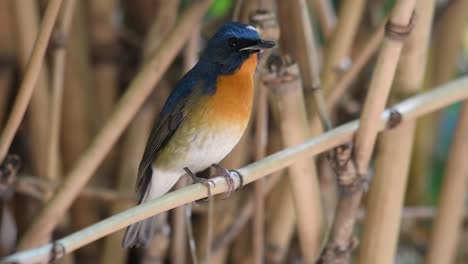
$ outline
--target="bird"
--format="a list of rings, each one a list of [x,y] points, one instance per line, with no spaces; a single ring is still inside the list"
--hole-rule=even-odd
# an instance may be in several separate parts
[[[196,173],[213,166],[226,178],[230,191],[235,187],[230,171],[217,165],[236,146],[247,127],[251,114],[254,89],[253,77],[261,51],[274,47],[276,42],[261,38],[257,29],[252,25],[229,21],[221,26],[207,43],[200,55],[199,61],[178,81],[168,97],[150,134],[138,170],[136,188],[139,204],[158,198],[169,191],[182,175],[188,174],[196,182],[203,183],[208,189],[208,198],[210,194],[210,180],[197,177]],[[128,226],[122,242],[123,248],[147,246],[154,233],[155,223],[154,216]]]

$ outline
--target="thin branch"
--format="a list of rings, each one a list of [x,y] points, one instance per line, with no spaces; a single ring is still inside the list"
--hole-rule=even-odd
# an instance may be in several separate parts
[[[2,260],[4,262],[29,263],[46,262],[51,255],[52,249],[61,249],[61,253],[66,254],[74,251],[92,242],[127,226],[157,214],[206,197],[206,187],[200,184],[194,184],[167,194],[158,199],[140,205],[108,218],[93,225],[54,242],[41,247],[17,253],[9,256]],[[336,128],[319,136],[310,139],[299,145],[280,151],[238,170],[244,177],[244,183],[248,184],[263,177],[288,166],[305,157],[310,157],[321,153],[345,143],[352,139],[358,128],[358,121],[353,121]],[[429,92],[405,100],[382,113],[380,119],[376,121],[379,131],[388,128],[388,122],[392,123],[391,112],[397,112],[401,114],[401,123],[407,122],[450,105],[456,102],[468,99],[468,76],[441,86]],[[212,189],[213,195],[228,191],[228,187],[223,176],[213,178],[216,184]],[[239,180],[235,178],[235,184],[239,185]]]
[[[63,93],[66,61],[66,44],[68,37],[75,8],[76,0],[67,0],[62,8],[63,11],[61,19],[56,31],[54,32],[55,42],[53,60],[52,94],[51,98],[50,121],[50,126],[48,143],[47,164],[47,174],[50,179],[58,179],[59,157],[60,125]]]
[[[5,127],[0,137],[0,161],[3,161],[7,154],[16,132],[22,120],[31,97],[41,69],[49,40],[63,0],[50,0],[44,15],[44,20],[41,26],[41,29],[36,40],[32,54],[22,82],[19,88],[19,92],[15,101],[11,114]]]
[[[349,64],[349,61],[351,50],[357,30],[361,20],[365,5],[365,0],[346,0],[348,1],[343,1],[339,11],[338,22],[331,38],[330,41],[329,47],[326,52],[323,74],[323,89],[327,94],[331,88],[332,89],[341,71],[346,70]]]
[[[309,6],[313,6],[312,10],[316,11],[322,31],[325,36],[326,40],[327,38],[328,40],[336,26],[336,15],[332,5],[331,0],[309,0]]]
[[[140,107],[151,92],[154,84],[158,82],[189,36],[190,36],[192,25],[198,23],[208,8],[211,2],[210,0],[201,0],[194,3],[182,16],[174,30],[159,49],[152,59],[146,63],[142,69],[130,85],[127,91],[117,105],[116,109],[91,143],[91,144],[69,173],[64,177],[66,180],[62,188],[54,196],[46,207],[36,219],[24,236],[20,243],[18,248],[23,249],[34,246],[36,242],[52,231],[63,215],[73,202],[80,190],[90,178],[124,130]]]

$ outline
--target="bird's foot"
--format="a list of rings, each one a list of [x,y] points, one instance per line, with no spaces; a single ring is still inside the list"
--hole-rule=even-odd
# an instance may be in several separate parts
[[[214,181],[208,179],[197,177],[189,168],[185,167],[184,170],[192,179],[195,183],[199,183],[203,185],[207,188],[207,196],[206,201],[208,201],[211,197],[211,188],[216,186],[214,185],[216,185]],[[195,203],[194,201],[195,205],[198,205]]]
[[[212,164],[212,167],[216,169],[216,174],[223,176],[226,180],[228,186],[228,190],[223,198],[223,199],[227,199],[230,195],[232,192],[236,190],[235,185],[235,183],[233,177],[231,173],[235,173],[237,177],[238,177],[240,181],[240,185],[239,187],[240,189],[243,185],[243,177],[238,171],[234,170],[229,170],[220,166],[221,165],[216,164]]]

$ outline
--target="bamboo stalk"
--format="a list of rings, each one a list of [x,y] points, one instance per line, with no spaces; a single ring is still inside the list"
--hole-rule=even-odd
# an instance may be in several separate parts
[[[295,0],[290,2],[284,1],[278,1],[278,6],[281,30],[282,34],[280,39],[281,49],[288,54],[291,54],[292,58],[297,61],[300,67],[307,107],[307,112],[310,116],[317,111],[325,127],[329,129],[331,124],[324,98],[322,93],[320,77],[319,78],[320,66],[319,53],[317,47],[314,30],[311,25],[311,23],[305,0]],[[318,133],[319,128],[315,128],[313,134]],[[314,105],[317,110],[310,110]]]
[[[22,194],[27,195],[40,200],[44,202],[48,200],[57,189],[61,186],[60,182],[37,178],[37,176],[21,175],[16,179],[15,186],[15,191]],[[132,192],[122,192],[116,191],[109,189],[104,188],[88,187],[84,187],[78,196],[88,199],[92,199],[99,200],[107,202],[117,201],[122,204],[130,204],[135,201],[135,196],[132,188]]]
[[[269,221],[267,222],[266,243],[266,263],[284,263],[294,233],[295,225],[297,219],[294,207],[294,203],[289,178],[283,177],[277,187],[271,198],[274,205],[271,211]]]
[[[27,263],[35,263],[47,260],[51,255],[51,251],[54,246],[65,254],[72,252],[81,247],[118,230],[156,214],[166,211],[187,203],[207,197],[206,188],[200,184],[194,184],[167,194],[159,198],[120,213],[75,233],[41,247],[17,253],[1,260],[5,261]],[[265,176],[291,165],[300,159],[313,156],[343,144],[351,140],[358,129],[358,121],[353,121],[336,128],[319,136],[310,139],[299,145],[277,152],[238,170],[244,177],[244,183],[248,184]],[[380,118],[377,122],[379,131],[388,128],[389,122],[395,125],[395,121],[390,118],[390,113],[395,111],[401,114],[401,123],[410,122],[417,118],[435,111],[459,101],[468,99],[468,76],[438,87],[431,91],[413,97],[403,101],[382,113]],[[213,179],[216,185],[212,189],[213,195],[227,191],[228,187],[224,178],[220,176]],[[239,185],[239,180],[235,178],[235,185]]]
[[[452,141],[443,179],[441,191],[439,197],[438,208],[435,220],[433,226],[433,230],[429,245],[429,249],[426,261],[430,264],[441,263],[454,263],[457,250],[457,246],[463,226],[463,220],[464,204],[466,197],[466,187],[468,171],[468,164],[465,159],[468,155],[468,142],[465,137],[468,133],[468,104],[465,100],[460,111],[458,124]]]
[[[9,11],[7,10],[11,10],[12,1],[2,1],[0,4],[0,37],[3,41],[0,42],[0,130],[3,129],[4,119],[6,117],[8,109],[8,104],[12,92],[13,70],[13,62],[15,50],[14,48],[15,44],[13,40],[13,17]]]
[[[23,1],[12,1],[13,10],[16,26],[17,51],[24,78],[21,91],[17,97],[16,106],[12,111],[9,124],[3,131],[0,147],[0,160],[2,160],[6,154],[30,101],[30,110],[27,116],[27,120],[30,126],[31,148],[31,154],[32,168],[35,173],[42,177],[48,177],[47,172],[47,159],[43,152],[47,148],[47,144],[49,123],[49,81],[48,71],[44,64],[43,59],[61,2],[52,3],[49,15],[50,19],[45,16],[42,26],[39,25],[39,9],[36,2],[31,3]],[[42,36],[39,35],[39,29],[42,33]],[[35,60],[33,64],[33,56]]]
[[[51,0],[48,5],[44,17],[44,21],[43,21],[31,54],[30,60],[26,68],[23,80],[19,88],[19,92],[6,126],[1,135],[0,140],[0,161],[4,159],[7,153],[17,129],[18,129],[32,95],[42,67],[45,53],[49,39],[51,35],[54,24],[59,12],[60,6],[63,0]]]
[[[129,123],[140,106],[151,91],[154,83],[158,81],[184,43],[190,33],[191,25],[198,22],[201,17],[207,9],[211,1],[208,0],[204,1],[198,1],[189,9],[185,13],[174,30],[159,49],[152,59],[147,63],[135,78],[127,91],[117,105],[116,109],[85,152],[65,178],[67,179],[64,184],[63,188],[54,196],[46,207],[41,213],[27,232],[20,243],[19,248],[27,248],[32,246],[39,242],[39,238],[41,238],[53,230],[58,221],[72,203],[79,191],[86,183],[122,132]]]
[[[61,110],[62,106],[64,79],[65,79],[66,55],[66,43],[68,39],[74,13],[76,1],[74,0],[69,0],[62,6],[62,14],[56,30],[54,33],[56,37],[54,40],[56,43],[53,58],[52,88],[50,118],[50,123],[48,143],[47,162],[47,174],[50,179],[56,180],[59,176],[59,155],[60,149],[59,145],[60,137]]]
[[[339,76],[340,72],[347,70],[348,67],[351,50],[354,40],[365,6],[365,0],[350,0],[346,1],[343,1],[339,11],[338,20],[336,27],[331,38],[329,47],[326,51],[326,53],[322,79],[323,83],[323,90],[327,93],[333,88]]]
[[[323,215],[320,200],[317,175],[314,161],[309,159],[301,159],[289,168],[289,176],[297,221],[298,232],[305,263],[314,263],[319,253],[323,228]],[[276,103],[275,107],[280,121],[280,126],[283,142],[286,147],[294,146],[303,142],[309,137],[309,131],[302,88],[298,65],[285,61],[283,65],[274,65],[278,67],[274,72],[270,72],[270,76],[265,76],[264,81],[270,92],[271,100]],[[269,66],[270,69],[275,66]]]
[[[354,162],[347,163],[347,170],[340,173],[339,178],[341,184],[344,189],[340,196],[338,203],[329,241],[321,257],[321,263],[348,263],[350,259],[352,251],[355,245],[353,238],[353,229],[358,209],[364,192],[363,184],[366,179],[367,171],[375,141],[379,130],[376,122],[384,109],[393,79],[403,44],[399,38],[398,32],[404,32],[405,28],[412,23],[410,21],[415,5],[415,0],[409,1],[398,1],[395,6],[388,24],[386,34],[371,81],[367,97],[365,101],[358,132],[355,139]],[[399,30],[396,34],[394,30]]]
[[[330,0],[309,0],[309,6],[313,6],[313,10],[317,10],[316,12],[318,15],[320,25],[323,33],[326,39],[329,39],[336,25],[336,15],[331,2]]]
[[[185,263],[187,259],[187,247],[188,243],[187,236],[188,233],[186,229],[188,225],[192,226],[192,222],[187,222],[187,211],[190,210],[190,216],[192,210],[189,204],[174,209],[172,222],[173,230],[171,250],[171,259],[172,263]],[[199,41],[200,31],[200,27],[197,26],[184,49],[184,73],[188,72],[196,63],[198,60],[198,53],[200,49]],[[189,184],[188,179],[182,177],[176,185],[176,189],[182,188]],[[192,255],[192,259],[196,261],[196,256]],[[191,250],[192,254],[196,251]]]
[[[415,122],[409,122],[393,130],[383,133],[379,146],[379,154],[376,160],[375,171],[367,202],[367,214],[359,258],[361,263],[394,263],[399,231],[401,211],[405,194],[416,124]],[[432,20],[435,5],[435,1],[417,0],[416,11],[418,15],[418,21],[403,50],[395,79],[393,97],[399,99],[415,93],[422,88],[427,59]]]

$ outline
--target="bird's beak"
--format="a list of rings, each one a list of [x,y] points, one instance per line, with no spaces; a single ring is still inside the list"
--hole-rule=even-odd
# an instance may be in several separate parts
[[[264,40],[260,40],[257,44],[240,49],[240,51],[252,51],[257,52],[267,49],[273,48],[276,44],[274,41]]]

